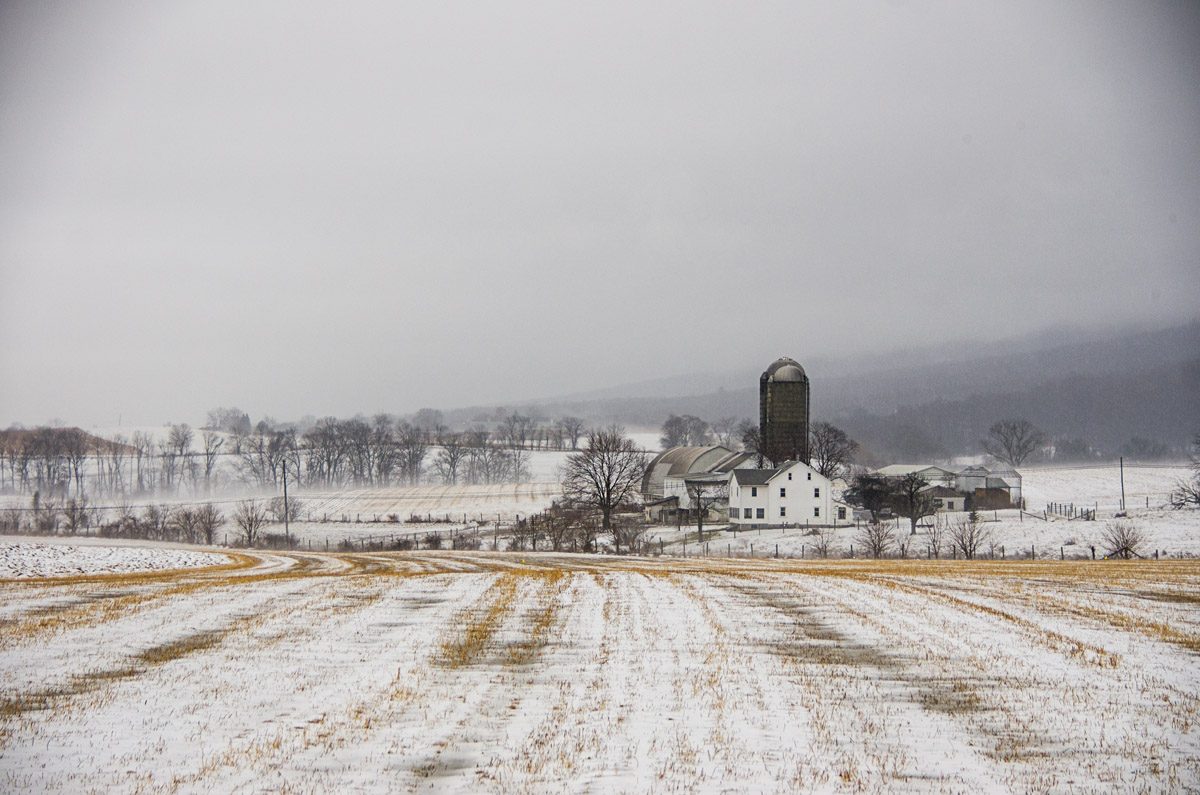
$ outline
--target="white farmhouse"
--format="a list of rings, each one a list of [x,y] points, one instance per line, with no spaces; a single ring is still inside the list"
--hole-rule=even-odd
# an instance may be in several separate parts
[[[808,464],[801,462],[786,462],[779,469],[734,469],[729,476],[729,521],[735,527],[775,526],[832,525],[848,519],[847,506],[833,499],[831,482]]]

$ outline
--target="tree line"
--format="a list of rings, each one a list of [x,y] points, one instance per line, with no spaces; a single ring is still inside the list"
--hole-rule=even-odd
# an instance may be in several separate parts
[[[382,414],[369,418],[323,418],[300,425],[278,423],[266,418],[252,425],[247,414],[233,407],[209,411],[207,424],[197,432],[185,423],[170,425],[165,435],[154,436],[142,430],[101,439],[78,428],[46,427],[0,430],[0,491],[62,497],[211,493],[219,484],[233,482],[260,489],[280,486],[286,470],[289,483],[300,487],[329,488],[415,484],[431,480],[449,485],[518,482],[528,479],[530,452],[545,449],[577,449],[584,432],[583,420],[565,416],[546,426],[514,411],[492,429],[479,426],[453,432],[440,422],[440,413],[426,408],[410,421]]]

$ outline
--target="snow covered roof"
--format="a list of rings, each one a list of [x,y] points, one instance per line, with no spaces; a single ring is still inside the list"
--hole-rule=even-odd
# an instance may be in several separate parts
[[[670,475],[679,475],[695,472],[708,472],[739,454],[721,445],[685,446],[670,448],[663,451],[653,458],[647,466],[643,477],[641,490],[643,495],[652,496],[663,496],[665,478]]]
[[[925,473],[932,470],[942,476],[948,476],[956,474],[941,467],[930,465],[895,464],[887,466],[877,470],[877,473],[885,477],[901,477],[915,473]]]
[[[806,375],[801,365],[796,361],[788,357],[781,357],[771,364],[763,374],[762,379],[778,382],[787,382],[802,381],[806,379]]]

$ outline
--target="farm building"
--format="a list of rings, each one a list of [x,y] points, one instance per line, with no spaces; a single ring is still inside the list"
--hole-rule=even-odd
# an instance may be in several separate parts
[[[890,465],[877,470],[877,474],[894,479],[902,478],[910,474],[916,474],[930,484],[928,488],[934,498],[940,501],[939,510],[963,510],[1005,508],[1022,505],[1022,478],[1019,472],[1005,465],[998,465],[990,469],[979,465],[969,466],[956,471],[933,465]]]
[[[791,525],[829,525],[848,520],[848,507],[833,499],[832,482],[805,462],[786,462],[778,469],[736,469],[729,473],[729,520],[734,526],[751,527]]]
[[[809,379],[799,363],[789,357],[782,357],[770,365],[760,376],[760,432],[763,454],[771,462],[802,461],[807,463],[810,459],[809,445],[810,389]]]
[[[736,452],[719,445],[670,448],[654,457],[647,466],[642,482],[641,492],[647,517],[652,521],[666,521],[681,510],[689,510],[691,506],[686,479],[713,474],[716,480],[724,483],[727,479],[727,472],[751,459],[749,454]]]

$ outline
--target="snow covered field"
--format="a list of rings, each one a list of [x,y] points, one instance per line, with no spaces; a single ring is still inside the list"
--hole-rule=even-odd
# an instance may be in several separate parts
[[[0,537],[0,579],[56,577],[178,569],[220,565],[230,562],[225,555],[166,547],[79,545],[60,543],[45,543],[26,538]]]
[[[1116,463],[1100,466],[1089,466],[1054,468],[1034,467],[1022,469],[1025,503],[1029,511],[1041,511],[1047,503],[1054,502],[1104,510],[1117,510],[1121,503],[1121,471]],[[1130,508],[1163,507],[1176,482],[1190,477],[1191,469],[1186,465],[1170,466],[1125,465],[1124,472],[1126,506]]]
[[[1112,512],[1098,514],[1097,521],[1070,520],[1060,517],[1044,521],[1010,510],[981,513],[982,524],[990,543],[983,546],[984,554],[1009,557],[1070,558],[1091,556],[1090,547],[1096,546],[1098,556],[1103,556],[1103,536],[1108,522],[1113,521]],[[697,528],[693,525],[652,527],[645,536],[656,545],[660,539],[666,552],[683,555],[685,543],[689,557],[699,554],[742,557],[771,557],[777,553],[783,557],[813,557],[816,539],[814,533],[804,527],[763,529],[737,532],[713,532],[711,528],[705,529],[706,551],[697,545]],[[1155,550],[1172,557],[1200,557],[1200,511],[1163,509],[1131,509],[1126,521],[1144,534],[1144,553],[1151,556]],[[925,557],[929,552],[929,530],[923,527],[913,537],[907,518],[892,522],[897,542],[906,544],[908,557]],[[859,530],[851,524],[829,530],[831,557],[846,557],[856,543],[856,555],[862,556]],[[953,522],[964,514],[942,514],[941,522]],[[941,555],[950,557],[949,547],[944,545]]]
[[[1179,791],[1200,786],[1200,562],[1122,562],[732,561],[464,553],[334,555],[233,553],[234,567],[89,580],[0,583],[0,791],[584,791]]]
[[[493,520],[498,513],[505,519],[540,511],[562,492],[557,481],[546,481],[520,484],[432,485],[375,489],[343,490],[331,493],[297,492],[294,496],[303,502],[302,515],[318,520],[326,517],[335,521],[344,516],[369,522],[377,516],[386,521],[388,514],[396,514],[403,522],[413,515],[438,517],[447,515],[456,522],[463,518]]]

